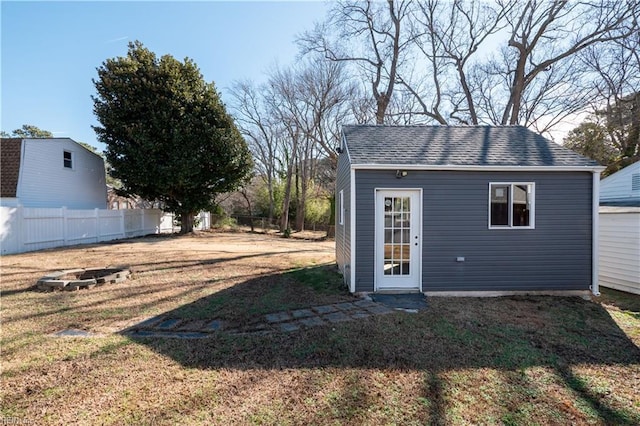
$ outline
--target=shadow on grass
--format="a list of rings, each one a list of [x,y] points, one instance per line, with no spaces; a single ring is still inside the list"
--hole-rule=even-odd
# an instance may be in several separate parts
[[[623,311],[629,311],[635,318],[640,319],[640,296],[629,293],[607,288],[600,287],[601,295],[599,299],[600,302],[608,305],[612,305]]]
[[[186,320],[219,320],[227,324],[227,328],[241,328],[264,320],[264,314],[282,311],[356,300],[343,285],[341,278],[332,263],[309,268],[298,268],[282,273],[261,275],[224,289],[163,314],[162,317]]]
[[[516,373],[530,367],[548,367],[605,423],[636,424],[640,423],[640,414],[610,407],[576,376],[569,366],[578,365],[608,366],[640,364],[640,350],[617,325],[602,306],[579,298],[537,296],[533,297],[471,298],[430,298],[428,309],[417,314],[399,312],[365,319],[300,330],[292,333],[276,333],[264,335],[239,335],[222,332],[213,333],[210,338],[190,340],[154,338],[133,339],[189,368],[254,370],[332,368],[381,369],[422,371],[425,375],[424,398],[429,401],[431,424],[444,423],[446,409],[441,374],[451,370],[488,368],[506,372],[507,385],[526,393],[538,392]],[[340,278],[333,267],[325,265],[251,279],[164,314],[165,317],[207,320],[218,319],[236,326],[260,320],[265,313],[309,307],[353,299],[341,286]],[[502,421],[506,423],[524,421],[529,417],[516,411]]]

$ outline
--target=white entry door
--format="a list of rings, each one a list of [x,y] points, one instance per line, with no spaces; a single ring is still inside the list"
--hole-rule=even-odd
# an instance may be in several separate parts
[[[376,218],[375,222],[376,232],[376,245],[375,268],[376,290],[420,290],[420,269],[421,245],[420,224],[421,210],[419,190],[376,190]]]

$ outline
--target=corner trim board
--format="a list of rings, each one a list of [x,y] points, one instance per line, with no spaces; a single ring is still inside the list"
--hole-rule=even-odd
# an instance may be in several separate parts
[[[350,169],[350,209],[349,213],[350,233],[350,263],[349,261],[350,269],[349,271],[350,275],[350,292],[355,294],[356,288],[355,274],[356,268],[356,213],[355,190],[356,186],[355,177],[355,170],[352,165]]]
[[[599,287],[599,200],[600,178],[600,171],[594,171],[592,175],[592,235],[592,276],[591,291],[594,296],[600,296]]]

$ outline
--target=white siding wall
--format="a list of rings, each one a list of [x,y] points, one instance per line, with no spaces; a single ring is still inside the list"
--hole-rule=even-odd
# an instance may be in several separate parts
[[[18,185],[17,195],[20,204],[26,207],[66,207],[70,209],[106,209],[106,189],[104,165],[102,158],[92,153],[70,139],[66,138],[55,138],[53,139],[26,139],[23,144],[22,161]],[[73,157],[73,169],[64,168],[63,154],[65,150],[71,152]]]
[[[640,162],[632,164],[604,179],[600,183],[600,202],[615,201],[628,201],[635,200],[640,202],[640,189],[636,190],[632,190],[632,176],[635,174],[640,174]]]
[[[640,208],[620,207],[600,207],[599,224],[600,229],[599,272],[599,284],[602,286],[633,293],[640,294]]]

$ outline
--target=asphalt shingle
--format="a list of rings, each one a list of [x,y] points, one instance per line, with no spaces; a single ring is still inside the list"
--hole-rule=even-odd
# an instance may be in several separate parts
[[[17,186],[19,174],[21,153],[22,139],[18,138],[2,138],[0,141],[0,197],[16,197]]]
[[[346,125],[343,130],[352,165],[414,165],[437,166],[542,166],[557,167],[566,166],[590,168],[598,165],[598,163],[561,146],[522,126],[397,126],[375,125]]]

